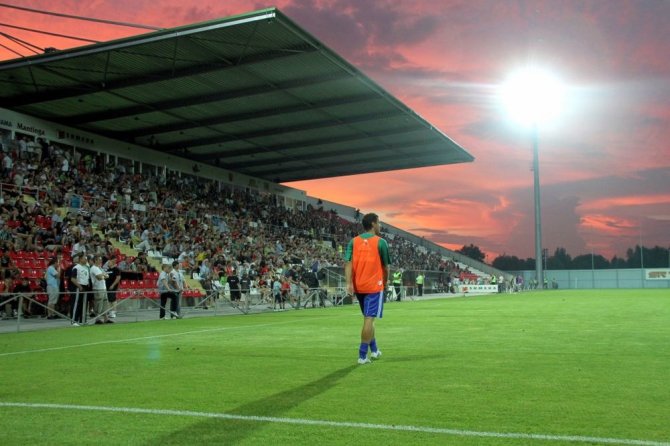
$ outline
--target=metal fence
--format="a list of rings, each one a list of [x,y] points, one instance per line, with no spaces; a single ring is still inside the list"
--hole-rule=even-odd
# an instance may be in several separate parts
[[[570,289],[591,289],[640,288],[670,288],[670,280],[646,280],[645,269],[617,269],[597,270],[593,270],[549,270],[545,271],[545,275],[548,288]],[[523,283],[527,285],[535,276],[535,271],[520,271],[515,274],[520,275],[523,279]]]
[[[159,319],[162,308],[166,318],[200,317],[221,315],[244,314],[332,307],[352,303],[343,288],[330,289],[325,287],[302,289],[294,295],[287,295],[277,301],[269,289],[253,289],[248,292],[241,292],[238,298],[233,298],[228,289],[212,290],[203,295],[184,293],[177,297],[176,312],[170,299],[163,304],[155,289],[137,289],[127,297],[118,299],[106,305],[104,310],[96,314],[93,293],[86,293],[81,318],[75,319],[75,298],[68,293],[60,293],[58,302],[51,310],[55,316],[48,319],[49,309],[46,296],[43,292],[14,294],[6,293],[0,295],[0,333],[28,331],[51,328],[85,325],[92,325],[109,320],[113,322],[135,322]]]

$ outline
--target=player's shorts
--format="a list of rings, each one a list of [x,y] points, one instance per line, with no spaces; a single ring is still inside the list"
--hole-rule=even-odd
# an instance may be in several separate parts
[[[365,317],[383,318],[383,291],[375,293],[356,293],[359,303],[362,312]]]

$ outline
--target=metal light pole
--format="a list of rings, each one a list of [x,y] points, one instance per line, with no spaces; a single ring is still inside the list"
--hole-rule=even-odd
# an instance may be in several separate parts
[[[536,278],[539,287],[544,287],[544,280],[542,258],[542,240],[540,198],[539,159],[539,126],[547,123],[558,116],[565,97],[565,90],[560,80],[547,71],[533,65],[529,65],[512,73],[500,90],[500,97],[511,115],[525,126],[530,125],[532,135],[533,155],[535,230],[535,256]]]
[[[535,222],[535,256],[536,278],[538,287],[543,288],[542,248],[541,219],[540,194],[539,163],[539,152],[538,148],[539,144],[538,127],[537,122],[532,123],[533,164],[534,184],[534,200]]]

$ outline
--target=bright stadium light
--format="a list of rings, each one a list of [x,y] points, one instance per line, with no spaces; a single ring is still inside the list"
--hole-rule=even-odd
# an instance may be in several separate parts
[[[502,86],[500,92],[501,99],[511,117],[522,125],[531,127],[532,134],[533,156],[534,191],[535,229],[535,260],[537,285],[543,288],[544,280],[542,265],[542,236],[540,202],[539,160],[538,149],[539,142],[538,128],[547,124],[558,117],[561,111],[566,93],[566,89],[557,77],[546,71],[536,67],[527,67],[513,73]]]
[[[501,95],[502,101],[511,117],[516,121],[524,125],[533,125],[541,126],[556,119],[562,110],[566,92],[563,83],[554,75],[549,72],[536,67],[529,67],[513,72],[501,88]]]

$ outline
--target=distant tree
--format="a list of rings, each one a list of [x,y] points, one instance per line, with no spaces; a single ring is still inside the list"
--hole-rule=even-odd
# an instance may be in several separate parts
[[[670,267],[670,249],[657,246],[650,248],[637,246],[627,249],[625,258],[614,255],[610,260],[599,254],[585,254],[572,258],[564,248],[557,248],[552,256],[547,258],[547,270],[571,269],[605,269],[640,268],[642,259],[644,268],[659,268]],[[503,254],[493,260],[492,266],[503,271],[531,271],[535,269],[535,262],[534,258],[521,259],[515,256]],[[466,253],[462,251],[471,248],[480,249],[470,244],[469,248],[465,246],[457,252]]]
[[[594,265],[595,269],[607,269],[610,267],[610,263],[604,256],[597,254],[595,255],[594,256]]]
[[[572,260],[571,265],[571,269],[606,269],[610,267],[610,262],[603,256],[598,254],[594,254],[585,254],[577,256]]]
[[[655,248],[644,248],[644,268],[659,268],[666,267],[670,266],[670,258],[669,249],[658,246],[653,247]]]
[[[493,267],[503,271],[518,271],[523,270],[523,261],[515,256],[509,256],[504,254],[495,258],[492,263]]]
[[[575,257],[572,261],[572,269],[592,269],[592,254],[584,254]]]
[[[483,262],[485,258],[485,254],[480,250],[480,248],[472,244],[468,246],[464,245],[461,249],[456,251],[470,258],[478,261]]]
[[[560,247],[555,249],[554,255],[547,259],[547,269],[552,270],[561,270],[570,269],[572,266],[572,259],[570,255],[566,252],[565,248]]]
[[[535,268],[535,263],[534,259],[530,258],[526,259],[520,259],[515,256],[509,256],[504,254],[499,256],[492,261],[492,266],[503,271],[514,271],[531,270]]]
[[[642,253],[639,245],[636,245],[634,249],[630,248],[627,250],[626,257],[627,257],[626,264],[627,268],[640,268],[642,265]]]
[[[626,260],[615,255],[610,261],[610,268],[617,269],[625,268],[627,267]]]

